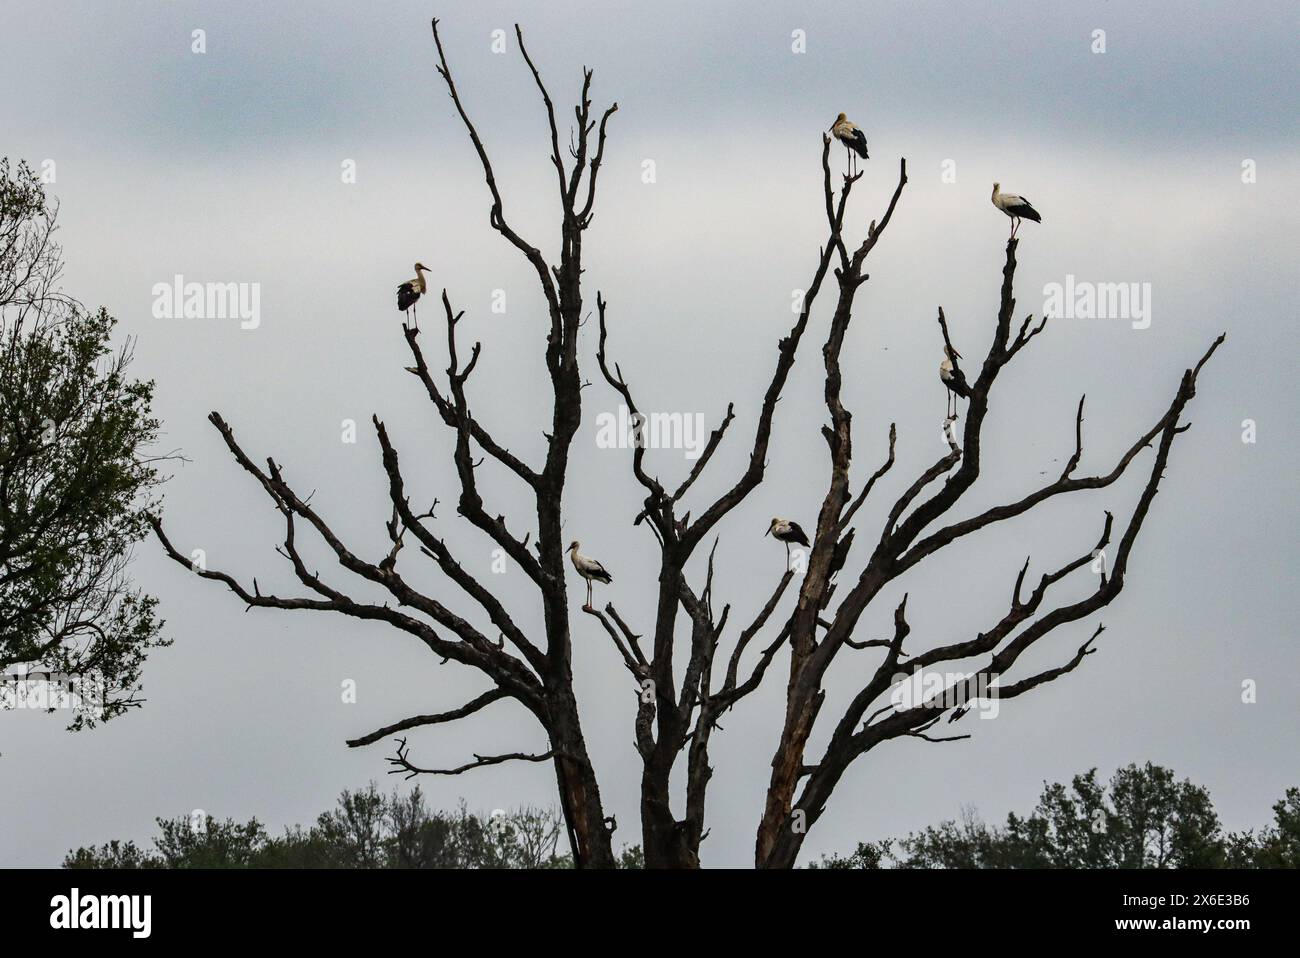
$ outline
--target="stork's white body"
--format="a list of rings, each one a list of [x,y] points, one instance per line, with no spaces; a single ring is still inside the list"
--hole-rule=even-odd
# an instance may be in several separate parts
[[[1028,200],[1021,195],[1000,192],[1000,184],[995,182],[991,198],[993,204],[1012,220],[1011,236],[1014,237],[1022,218],[1031,220],[1035,222],[1041,222],[1041,217]]]
[[[770,530],[773,536],[782,542],[798,542],[807,546],[806,535],[798,524],[788,520],[778,518],[773,520]]]
[[[789,568],[790,556],[790,545],[795,543],[810,549],[810,542],[805,532],[795,521],[779,518],[773,518],[765,535],[769,534],[785,545],[787,552],[787,568]]]
[[[415,266],[415,277],[399,285],[397,292],[398,308],[409,316],[412,314],[419,299],[427,290],[427,284],[424,274],[429,269],[422,264],[417,262]],[[418,315],[415,321],[418,325]]]
[[[830,129],[833,136],[845,146],[850,166],[849,172],[851,176],[855,154],[864,159],[869,158],[866,135],[858,125],[847,119],[846,115],[841,113]]]
[[[592,601],[593,582],[600,582],[608,585],[612,580],[612,576],[599,561],[580,553],[580,543],[575,540],[568,549],[572,563],[575,569],[587,582],[587,596],[586,607],[590,609]]]

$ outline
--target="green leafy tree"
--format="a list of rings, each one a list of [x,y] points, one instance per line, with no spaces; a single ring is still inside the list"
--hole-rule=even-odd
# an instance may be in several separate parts
[[[265,828],[254,818],[244,825],[229,819],[220,823],[208,815],[196,829],[193,819],[158,820],[162,835],[154,840],[163,868],[229,868],[250,867],[267,848],[268,838]]]
[[[484,816],[470,812],[463,802],[453,812],[429,810],[420,788],[384,796],[372,782],[366,789],[342,792],[334,808],[319,815],[311,827],[291,826],[281,837],[272,837],[255,818],[243,824],[227,819],[181,817],[157,820],[160,831],[152,850],[142,850],[133,842],[114,841],[69,852],[63,863],[65,868],[85,869],[108,868],[272,868],[531,869],[572,868],[571,856],[557,854],[563,823],[557,810],[528,807]],[[639,847],[625,848],[617,860],[621,868],[644,867]]]
[[[1300,790],[1292,789],[1274,806],[1275,824],[1259,833],[1225,833],[1206,789],[1187,780],[1178,781],[1171,770],[1149,763],[1120,768],[1107,784],[1098,781],[1096,769],[1074,776],[1069,785],[1046,783],[1035,810],[1027,816],[1008,814],[1004,827],[986,825],[972,808],[964,808],[960,821],[950,820],[895,841],[860,844],[852,855],[825,857],[816,868],[881,868],[888,863],[902,868],[1011,868],[1138,869],[1253,867],[1297,867],[1300,856]]]
[[[809,869],[843,870],[873,870],[882,868],[891,848],[892,843],[887,840],[879,842],[860,842],[854,852],[847,856],[838,856],[824,857],[819,861],[810,862]]]
[[[1229,836],[1229,861],[1235,867],[1278,868],[1300,868],[1300,788],[1288,788],[1284,798],[1273,805],[1274,825],[1262,829],[1259,833],[1249,832]]]
[[[69,853],[65,858],[63,867],[71,869],[140,869],[161,867],[161,860],[157,855],[141,849],[133,841],[123,842],[114,840],[99,847],[83,847]]]
[[[76,680],[72,728],[91,726],[140,703],[136,695],[147,650],[162,644],[155,600],[133,586],[127,573],[133,547],[148,530],[147,513],[156,506],[157,461],[146,454],[156,441],[159,425],[150,410],[154,384],[129,378],[130,349],[109,346],[116,321],[103,308],[91,312],[60,290],[61,250],[54,241],[57,211],[30,167],[0,159],[0,670],[23,665],[27,671],[49,671]]]

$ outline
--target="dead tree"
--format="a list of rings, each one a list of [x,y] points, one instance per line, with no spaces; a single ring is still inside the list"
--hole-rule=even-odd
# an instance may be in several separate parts
[[[642,762],[643,835],[647,865],[686,867],[697,865],[711,768],[708,743],[720,716],[758,686],[777,652],[788,644],[790,652],[785,721],[772,761],[771,781],[755,844],[758,867],[792,867],[808,828],[821,816],[833,790],[851,762],[881,742],[904,735],[940,742],[964,737],[925,734],[947,713],[953,721],[965,714],[964,704],[1005,675],[1025,649],[1060,626],[1077,621],[1110,603],[1123,587],[1128,557],[1161,480],[1175,436],[1189,428],[1178,420],[1194,393],[1198,372],[1225,337],[1220,336],[1195,366],[1185,372],[1169,407],[1106,474],[1075,476],[1083,454],[1083,399],[1075,417],[1075,450],[1058,478],[1016,501],[922,534],[950,513],[979,476],[981,432],[991,390],[1000,371],[1046,326],[1027,317],[1012,337],[1017,239],[1008,241],[994,340],[973,384],[958,366],[953,389],[970,401],[962,443],[948,427],[949,452],[922,473],[891,505],[877,543],[845,596],[830,608],[855,539],[852,521],[875,484],[893,466],[897,431],[890,425],[887,457],[852,494],[852,415],[842,404],[840,356],[867,259],[892,218],[907,181],[905,160],[889,205],[851,254],[843,236],[844,209],[857,176],[845,176],[837,199],[832,187],[826,139],[822,158],[828,237],[798,320],[779,346],[778,363],[761,411],[748,467],[733,487],[695,518],[676,515],[683,496],[703,471],[733,419],[731,406],[684,482],[671,492],[646,470],[642,445],[632,452],[632,470],[647,495],[636,522],[647,521],[660,546],[661,566],[652,658],[623,657],[646,690],[635,725]],[[1111,542],[1113,517],[1107,512],[1100,541],[1074,560],[1044,575],[1027,597],[1022,592],[1030,561],[1019,570],[1007,615],[972,639],[904,656],[906,596],[895,611],[893,639],[860,641],[853,637],[863,614],[884,587],[954,540],[1018,515],[1057,495],[1108,486],[1153,442],[1157,445],[1147,484],[1120,540],[1110,568],[1087,599],[1045,610],[1048,588],[1087,563]],[[767,624],[793,576],[788,570],[751,624],[738,633],[720,683],[713,680],[714,662],[731,607],[714,617],[712,552],[698,593],[687,581],[685,566],[706,535],[761,482],[773,409],[806,328],[810,311],[833,259],[838,295],[823,352],[830,474],[797,603],[760,653],[744,680],[739,667],[744,651]],[[825,697],[824,678],[839,653],[844,649],[880,651],[880,663],[837,721],[824,754],[810,762],[806,749]],[[988,655],[988,660],[954,688],[907,708],[869,709],[904,676],[936,665]],[[1091,650],[1101,626],[1064,665],[997,687],[998,698],[1012,698],[1072,671]],[[635,414],[631,387],[606,357],[605,304],[598,300],[601,329],[600,364],[606,379]],[[668,781],[681,750],[687,749],[685,815],[679,820],[671,811]],[[690,621],[688,664],[679,687],[672,672],[678,607]],[[601,622],[623,651],[620,632],[637,655],[631,630],[610,604]],[[952,346],[942,307],[937,318],[944,345]],[[917,504],[925,489],[946,476],[941,488]]]
[[[788,335],[779,342],[775,369],[761,405],[747,466],[733,484],[692,521],[689,510],[678,516],[678,506],[709,463],[735,418],[732,403],[684,481],[670,491],[645,469],[645,444],[635,442],[631,458],[632,471],[647,495],[634,523],[647,523],[659,545],[661,558],[651,658],[643,656],[636,637],[611,604],[603,614],[592,609],[620,650],[641,691],[636,724],[636,744],[643,763],[641,802],[643,848],[647,867],[697,867],[709,778],[709,742],[720,716],[759,686],[770,663],[789,637],[787,625],[765,647],[742,679],[742,655],[770,618],[795,575],[788,570],[750,624],[740,632],[730,654],[721,684],[715,690],[711,683],[718,646],[730,612],[729,605],[715,621],[712,602],[713,556],[710,552],[704,585],[696,592],[686,580],[685,566],[718,523],[763,482],[774,414],[819,293],[837,251],[843,248],[841,233],[850,191],[858,176],[847,178],[838,200],[834,197],[829,163],[830,139],[823,137],[822,166],[829,236],[819,256],[798,316]],[[607,355],[606,302],[598,296],[599,341],[598,362],[606,381],[618,392],[634,420],[641,415],[632,392],[617,363],[611,363]],[[678,755],[688,747],[686,813],[679,821],[670,808],[669,780]],[[679,686],[673,670],[679,609],[685,612],[690,632],[688,662]]]
[[[849,415],[838,402],[838,343],[827,343],[827,400],[835,427],[826,435],[831,449],[831,475],[799,600],[791,621],[791,664],[785,723],[773,760],[771,784],[756,844],[756,862],[763,867],[791,867],[808,828],[822,813],[833,789],[851,762],[883,741],[906,735],[937,742],[967,737],[926,735],[946,712],[952,722],[966,714],[966,704],[996,680],[998,699],[1014,698],[1075,669],[1091,651],[1101,626],[1060,666],[1007,683],[1002,681],[1024,650],[1059,627],[1077,621],[1108,605],[1123,588],[1129,555],[1161,481],[1174,438],[1190,427],[1178,420],[1195,391],[1197,374],[1224,337],[1220,336],[1195,366],[1185,371],[1170,406],[1106,474],[1075,476],[1082,456],[1083,399],[1079,403],[1075,424],[1076,448],[1059,477],[1018,500],[921,534],[949,513],[978,476],[980,434],[990,391],[999,372],[1044,327],[1025,321],[1013,339],[1010,332],[1016,241],[1008,243],[996,335],[976,382],[967,388],[970,403],[962,446],[950,439],[951,451],[922,473],[891,506],[879,539],[857,579],[829,617],[825,611],[836,588],[837,554],[853,536],[847,522],[869,490],[869,484],[852,500],[849,491]],[[1099,540],[1074,559],[1045,574],[1026,597],[1024,590],[1029,558],[1016,576],[1007,613],[990,628],[965,641],[928,648],[900,663],[907,627],[905,596],[895,611],[893,639],[883,642],[854,642],[853,633],[864,611],[885,586],[949,543],[998,522],[1022,515],[1040,503],[1063,493],[1106,487],[1118,479],[1139,454],[1155,442],[1156,449],[1142,494],[1122,533],[1108,572],[1102,570],[1097,588],[1082,600],[1050,607],[1043,605],[1051,586],[1089,563],[1112,541],[1113,516],[1107,511]],[[836,722],[830,741],[820,757],[810,764],[804,751],[824,698],[823,679],[835,658],[844,648],[883,647],[882,661]],[[885,707],[867,711],[897,680],[897,674],[988,655],[987,660],[954,688],[909,707]],[[929,485],[947,475],[942,486],[918,505],[912,506]]]
[[[1198,372],[1225,337],[1220,336],[1193,368],[1186,370],[1169,407],[1107,473],[1075,476],[1083,455],[1083,399],[1075,417],[1075,450],[1058,478],[1018,500],[928,531],[952,512],[979,475],[981,430],[996,377],[1046,325],[1027,317],[1012,336],[1017,239],[1008,241],[994,340],[973,384],[958,366],[953,388],[970,402],[961,444],[949,425],[947,454],[924,470],[891,505],[878,540],[845,595],[832,604],[856,536],[852,521],[877,482],[895,463],[896,429],[889,426],[887,457],[852,492],[852,415],[842,402],[840,356],[868,256],[887,228],[907,182],[906,163],[901,160],[898,184],[883,215],[851,254],[842,234],[845,204],[859,175],[845,177],[837,199],[832,189],[826,142],[822,155],[828,234],[800,317],[780,347],[777,368],[763,407],[748,468],[736,484],[695,520],[675,514],[684,493],[699,476],[732,420],[731,408],[683,484],[670,493],[646,471],[643,448],[634,449],[631,468],[647,494],[638,521],[648,520],[662,551],[653,658],[626,665],[653,680],[654,704],[644,700],[636,721],[643,762],[642,811],[647,865],[695,866],[704,829],[710,736],[720,716],[758,686],[777,652],[788,644],[790,657],[784,725],[774,753],[765,809],[757,833],[755,860],[758,867],[793,867],[807,829],[819,819],[837,783],[853,761],[883,741],[906,735],[935,743],[969,736],[926,734],[946,713],[953,722],[992,684],[1000,682],[1027,648],[1059,627],[1080,620],[1108,604],[1122,589],[1130,553],[1164,473],[1173,439],[1189,427],[1179,419],[1194,393]],[[688,583],[684,566],[706,535],[761,482],[773,407],[808,321],[808,313],[833,259],[837,298],[823,350],[824,396],[830,422],[820,427],[829,449],[829,476],[797,601],[741,680],[740,658],[769,620],[793,576],[786,572],[751,624],[738,633],[720,682],[713,681],[714,662],[730,609],[714,617],[712,553],[698,593]],[[1156,448],[1146,486],[1096,590],[1083,600],[1048,608],[1049,588],[1093,559],[1111,541],[1113,517],[1107,512],[1100,540],[1024,592],[1029,559],[1017,575],[1008,611],[997,623],[968,640],[906,654],[906,595],[895,611],[891,639],[859,640],[854,636],[864,612],[887,585],[950,543],[1064,493],[1108,487],[1153,443]],[[836,721],[823,754],[811,759],[806,750],[825,697],[825,676],[843,649],[878,653],[881,661]],[[909,707],[872,707],[902,679],[934,665],[989,657],[954,686]],[[998,685],[998,699],[1013,698],[1076,669],[1102,630],[1100,626],[1061,666]],[[679,821],[670,810],[668,781],[676,756],[687,748],[685,814]],[[679,689],[672,668],[678,605],[690,621],[688,664]],[[606,378],[633,410],[631,387],[605,357],[604,304],[600,360]],[[605,610],[626,638],[631,631],[610,605]],[[952,346],[942,307],[937,322],[945,345]],[[922,494],[941,478],[944,484],[924,499]]]
[[[944,524],[979,475],[981,430],[998,373],[1046,326],[1027,317],[1012,336],[1016,239],[1008,242],[993,343],[973,383],[957,367],[953,388],[970,402],[961,443],[950,431],[948,452],[911,482],[886,513],[879,538],[854,577],[842,576],[853,552],[856,514],[895,460],[896,430],[889,427],[887,456],[853,491],[851,414],[842,402],[840,356],[869,255],[891,222],[907,182],[905,160],[887,208],[852,252],[842,232],[850,194],[861,173],[846,177],[836,193],[824,136],[822,162],[827,241],[819,252],[800,314],[778,346],[774,372],[759,408],[747,464],[721,495],[697,511],[684,508],[685,498],[713,458],[736,417],[731,404],[686,477],[668,486],[647,468],[645,443],[633,443],[630,470],[646,494],[632,521],[651,530],[661,555],[650,643],[611,605],[585,611],[599,621],[635,682],[634,741],[642,762],[640,808],[645,862],[650,867],[697,867],[705,827],[712,737],[722,716],[760,686],[778,655],[790,649],[785,714],[756,843],[756,865],[789,868],[849,764],[882,741],[903,736],[938,741],[964,737],[927,734],[945,714],[955,721],[990,680],[1002,678],[1031,644],[1107,605],[1123,587],[1128,556],[1157,490],[1199,372],[1223,337],[1183,376],[1170,406],[1106,474],[1075,476],[1083,455],[1081,399],[1075,421],[1075,450],[1059,477],[1019,500]],[[593,73],[585,69],[569,169],[563,161],[553,103],[516,27],[520,49],[544,102],[562,209],[560,264],[554,267],[509,225],[487,153],[459,97],[433,21],[441,75],[481,162],[491,197],[490,224],[533,265],[551,323],[544,357],[555,393],[546,461],[535,469],[503,447],[471,412],[465,386],[480,359],[478,343],[463,361],[456,331],[462,316],[443,292],[448,358],[445,388],[427,365],[415,329],[405,332],[417,374],[438,416],[454,434],[460,513],[522,567],[542,598],[544,639],[530,638],[486,587],[459,563],[432,525],[432,512],[413,511],[394,443],[377,417],[375,423],[391,493],[390,552],[376,563],[357,556],[291,487],[276,463],[254,464],[217,412],[210,416],[239,464],[258,480],[286,521],[283,554],[310,595],[290,599],[266,595],[219,571],[198,573],[224,583],[252,607],[325,610],[388,623],[423,640],[433,653],[484,673],[495,686],[459,709],[408,718],[349,742],[363,746],[423,726],[452,722],[502,699],[515,699],[537,718],[549,741],[545,752],[483,755],[452,769],[428,769],[411,762],[404,737],[390,763],[407,775],[459,773],[508,761],[553,761],[576,863],[606,868],[614,863],[608,825],[583,737],[572,686],[569,610],[561,552],[561,502],[571,445],[583,412],[577,342],[582,313],[582,235],[590,223],[612,105],[596,123],[588,96]],[[894,612],[894,635],[887,639],[857,639],[861,617],[885,587],[946,545],[1061,494],[1110,486],[1151,445],[1156,447],[1147,484],[1097,589],[1084,600],[1052,607],[1046,596],[1053,585],[1094,559],[1094,548],[1048,573],[1025,595],[1028,559],[1017,575],[1007,615],[969,640],[905,653],[906,597]],[[714,554],[718,525],[763,482],[775,411],[827,277],[833,277],[836,301],[822,352],[830,471],[806,568],[793,609],[776,614],[796,575],[787,570],[719,657],[731,618],[730,604],[714,614]],[[823,754],[810,758],[806,751],[823,703],[827,671],[843,649],[881,656],[869,679],[839,715]],[[396,567],[407,534],[500,634],[496,642],[437,599],[411,588]],[[538,517],[533,548],[479,494],[474,470],[486,459],[502,466],[530,491]],[[355,600],[308,569],[294,542],[299,522],[311,526],[346,570],[387,590],[399,608]],[[904,707],[872,707],[905,675],[939,664],[986,657],[953,694]],[[640,414],[632,388],[608,352],[607,302],[597,293],[598,367],[636,421]],[[1092,649],[1101,627],[1062,666],[999,685],[999,698],[1013,698],[1073,670]],[[669,778],[685,753],[684,814],[674,812]],[[714,534],[699,587],[688,582],[687,565]],[[154,525],[172,559],[191,564]],[[1108,512],[1097,550],[1110,543],[1113,521]],[[937,323],[945,345],[952,345],[942,308]],[[679,680],[674,661],[686,661]]]
[[[947,713],[951,722],[962,717],[982,690],[997,682],[997,698],[1011,699],[1074,670],[1091,651],[1101,626],[1060,666],[1006,682],[1023,651],[1060,627],[1082,619],[1109,604],[1123,588],[1128,559],[1164,473],[1174,438],[1190,427],[1179,419],[1194,394],[1199,371],[1225,338],[1220,335],[1193,368],[1186,369],[1168,408],[1107,473],[1076,476],[1083,454],[1083,397],[1079,402],[1074,424],[1075,448],[1060,475],[1024,497],[964,519],[945,521],[979,476],[981,432],[996,377],[1047,324],[1028,315],[1012,335],[1017,239],[1008,240],[994,339],[973,384],[958,370],[958,389],[969,401],[961,444],[948,432],[949,452],[923,471],[891,505],[878,539],[856,580],[831,613],[829,609],[855,532],[849,524],[877,479],[893,465],[894,430],[891,425],[888,458],[854,496],[850,491],[851,415],[841,401],[840,354],[857,290],[868,278],[862,266],[893,212],[906,178],[904,171],[885,217],[850,258],[840,247],[839,298],[825,347],[825,399],[831,425],[822,427],[830,452],[830,475],[797,604],[788,624],[791,655],[784,727],[773,758],[771,782],[756,841],[756,863],[761,867],[792,867],[807,830],[822,814],[833,790],[851,762],[884,741],[906,735],[931,742],[969,737],[925,734]],[[900,665],[907,633],[906,595],[895,610],[892,640],[856,642],[853,635],[864,612],[885,586],[957,539],[1023,514],[1055,496],[1110,486],[1154,442],[1155,448],[1146,484],[1096,588],[1082,600],[1052,606],[1046,599],[1051,586],[1094,560],[1112,539],[1113,516],[1107,511],[1099,540],[1074,559],[1046,573],[1028,595],[1023,592],[1030,559],[1019,570],[1005,616],[970,639],[913,653]],[[880,648],[882,661],[836,721],[827,747],[810,763],[805,748],[824,700],[824,677],[841,651]],[[902,674],[988,656],[954,688],[907,707],[887,705],[867,712]],[[945,345],[952,346],[942,307],[937,320]],[[927,496],[925,491],[942,478],[944,483]]]
[[[466,387],[481,354],[478,342],[462,357],[457,334],[461,316],[443,291],[448,363],[444,385],[427,363],[414,328],[405,332],[418,377],[436,413],[454,435],[454,461],[459,482],[458,514],[487,536],[521,568],[541,596],[544,635],[530,635],[512,619],[502,602],[457,559],[432,524],[432,512],[413,509],[400,466],[397,446],[378,417],[373,418],[388,479],[392,513],[386,526],[392,549],[378,560],[365,559],[344,543],[321,514],[295,490],[273,458],[262,467],[240,446],[231,427],[215,411],[209,417],[238,463],[259,482],[286,522],[282,553],[309,594],[301,597],[267,595],[224,572],[195,569],[200,576],[227,584],[250,607],[320,610],[384,622],[421,639],[436,656],[473,668],[491,680],[494,688],[461,707],[435,714],[413,716],[348,742],[352,746],[366,745],[414,728],[453,722],[503,699],[514,699],[537,719],[549,743],[544,752],[473,756],[474,760],[448,770],[424,769],[410,762],[404,740],[391,760],[398,772],[455,774],[508,761],[552,761],[575,862],[579,867],[613,867],[612,820],[605,815],[594,769],[588,756],[572,686],[570,625],[561,537],[561,506],[571,446],[581,420],[581,383],[577,347],[582,311],[582,236],[591,223],[608,122],[617,103],[595,119],[589,95],[593,73],[584,69],[580,99],[574,111],[575,132],[566,169],[553,102],[516,26],[519,48],[544,102],[562,215],[559,264],[553,265],[510,224],[487,151],[461,100],[434,19],[432,27],[440,75],[479,158],[491,199],[489,223],[535,270],[550,321],[544,357],[554,391],[545,462],[531,466],[502,446],[472,411]],[[409,534],[449,581],[449,589],[490,621],[499,638],[490,637],[443,601],[412,588],[398,569],[398,558]],[[475,472],[484,456],[514,475],[534,502],[536,531],[520,532],[482,498]],[[300,554],[295,535],[304,523],[322,539],[346,571],[387,591],[398,607],[357,600],[310,568]],[[189,567],[191,560],[175,548],[155,519],[154,528],[171,558]]]

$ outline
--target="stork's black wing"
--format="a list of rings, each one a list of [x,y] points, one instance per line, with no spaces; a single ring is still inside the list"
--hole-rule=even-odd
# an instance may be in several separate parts
[[[408,281],[399,286],[397,292],[397,299],[398,309],[404,312],[410,309],[418,300],[420,295],[413,283]]]
[[[866,138],[864,133],[860,128],[853,131],[852,138],[850,145],[862,158],[869,158]]]
[[[806,547],[810,547],[810,543],[803,529],[797,523],[791,522],[790,527],[789,541],[802,545]]]
[[[1041,216],[1032,206],[1026,198],[1021,197],[1021,203],[1014,206],[1008,207],[1007,212],[1016,217],[1027,219],[1037,222],[1041,222]]]
[[[593,580],[608,584],[612,582],[612,576],[601,564],[596,562],[592,571],[591,576]]]

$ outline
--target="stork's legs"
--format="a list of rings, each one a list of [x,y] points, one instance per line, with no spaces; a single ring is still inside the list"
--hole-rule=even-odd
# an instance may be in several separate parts
[[[1015,238],[1018,227],[1020,224],[1020,217],[1012,217],[1012,227],[1010,236],[1011,240]]]
[[[946,422],[955,421],[958,417],[958,402],[959,398],[955,391],[948,387],[947,394]]]
[[[588,579],[587,582],[587,599],[585,607],[589,609],[592,608],[593,596],[593,585],[592,580]]]

